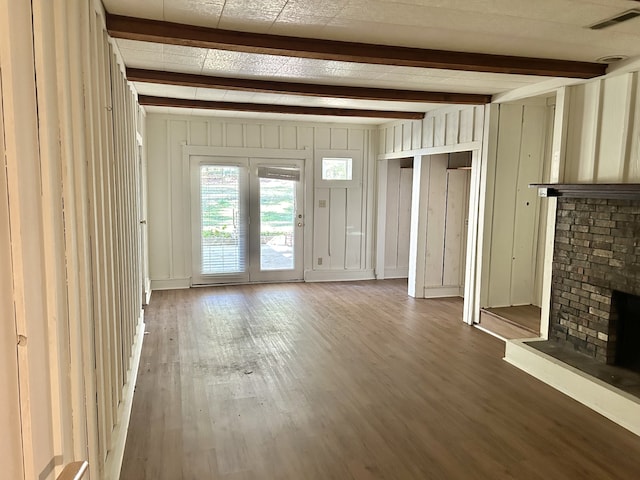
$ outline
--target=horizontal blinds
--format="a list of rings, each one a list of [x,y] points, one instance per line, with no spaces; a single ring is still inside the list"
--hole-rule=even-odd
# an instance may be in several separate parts
[[[200,171],[201,259],[201,274],[206,275],[242,273],[246,272],[246,217],[245,206],[241,196],[242,168],[237,166],[209,165],[201,165]]]
[[[263,178],[283,180],[296,181],[300,181],[301,175],[300,169],[296,168],[280,167],[262,166],[258,166],[258,177]]]

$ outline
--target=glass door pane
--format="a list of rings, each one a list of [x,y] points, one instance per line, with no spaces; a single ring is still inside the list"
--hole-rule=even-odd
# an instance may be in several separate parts
[[[246,271],[245,260],[246,253],[245,236],[241,196],[241,167],[224,165],[200,165],[199,181],[200,185],[200,236],[201,256],[200,275],[213,275],[242,273]]]
[[[260,178],[259,183],[260,233],[260,271],[285,270],[293,270],[295,265],[294,234],[296,222],[296,182],[288,179]]]

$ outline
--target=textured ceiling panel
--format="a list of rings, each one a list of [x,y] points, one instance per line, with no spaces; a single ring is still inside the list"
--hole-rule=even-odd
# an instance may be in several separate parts
[[[640,18],[600,31],[585,28],[592,24],[639,5],[637,1],[625,0],[449,0],[103,0],[106,10],[115,14],[242,31],[446,50],[592,61],[600,57],[612,55],[640,56]],[[538,77],[350,63],[254,54],[159,44],[118,39],[117,44],[128,67],[230,77],[340,85],[467,93],[495,94],[544,81],[549,77]],[[146,94],[210,100],[364,108],[431,109],[431,104],[374,103],[346,99],[302,97],[295,95],[270,94],[139,84],[135,86]],[[265,114],[258,114],[256,118],[265,118]]]

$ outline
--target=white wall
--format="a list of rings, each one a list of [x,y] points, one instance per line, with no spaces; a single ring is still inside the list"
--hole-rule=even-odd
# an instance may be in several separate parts
[[[456,150],[471,150],[474,142],[482,142],[484,118],[484,106],[451,106],[442,108],[426,113],[424,120],[402,121],[389,123],[380,127],[378,153],[384,158],[398,158],[398,156],[411,156],[421,149],[442,149],[442,153]]]
[[[183,147],[206,147],[201,153],[209,151],[214,155],[275,156],[299,151],[308,160],[305,166],[306,186],[305,223],[313,228],[305,228],[305,280],[331,280],[373,278],[372,256],[373,152],[372,146],[376,132],[372,127],[352,125],[264,122],[248,120],[149,114],[147,120],[149,208],[148,213],[150,273],[153,289],[189,287],[191,274],[190,190],[188,170],[183,157]],[[356,151],[361,157],[361,184],[347,188],[326,188],[314,186],[314,159],[322,152],[334,152],[338,155],[347,151]],[[326,207],[319,207],[319,200],[324,200]]]
[[[0,269],[3,273],[0,277],[0,390],[0,423],[3,427],[3,433],[0,437],[0,463],[4,470],[3,474],[8,478],[23,478],[23,457],[21,435],[18,369],[16,344],[17,334],[15,323],[9,320],[13,317],[13,277],[6,273],[11,272],[11,245],[7,179],[6,174],[3,118],[0,114]],[[2,92],[0,83],[0,112],[2,112]]]
[[[395,159],[387,160],[386,211],[384,249],[384,278],[407,278],[409,263],[409,247],[411,212],[411,198],[413,178],[413,158],[408,159]]]
[[[0,297],[4,338],[0,345],[2,396],[2,411],[14,417],[2,425],[6,431],[0,444],[0,457],[6,478],[51,480],[72,460],[89,460],[91,479],[116,478],[119,468],[118,457],[125,445],[127,401],[132,398],[137,353],[143,336],[136,331],[142,324],[142,283],[139,272],[138,170],[135,159],[136,103],[106,32],[101,2],[90,0],[35,0],[28,2],[0,0],[0,45],[4,150],[0,190],[0,259],[4,283]],[[15,386],[19,386],[19,414],[15,413]],[[19,385],[15,385],[15,361],[19,372]],[[15,434],[16,421],[20,427],[19,439]]]
[[[553,106],[547,104],[546,98],[524,104],[504,104],[499,106],[498,132],[496,146],[487,146],[491,151],[488,165],[484,220],[485,220],[481,303],[483,307],[493,307],[517,305],[541,304],[540,280],[540,267],[544,258],[543,242],[539,242],[540,222],[546,220],[546,212],[541,210],[541,203],[535,188],[528,188],[529,183],[543,183],[545,161],[549,163],[548,152]]]
[[[597,183],[640,182],[640,96],[639,71],[626,73],[615,74],[569,88],[570,96],[564,176],[564,183]]]

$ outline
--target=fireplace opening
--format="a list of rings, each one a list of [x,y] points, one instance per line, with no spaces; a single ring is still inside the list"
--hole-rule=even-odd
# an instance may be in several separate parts
[[[615,353],[615,364],[617,365],[640,373],[640,297],[638,296],[618,291],[614,291],[612,297],[612,313],[614,314],[616,326]]]

